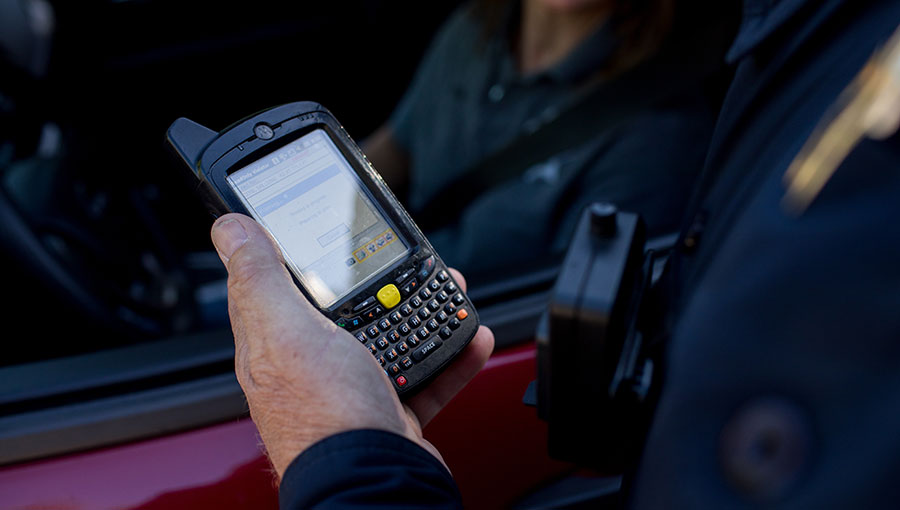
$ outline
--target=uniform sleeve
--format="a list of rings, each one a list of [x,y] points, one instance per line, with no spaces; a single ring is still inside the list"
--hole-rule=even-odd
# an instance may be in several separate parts
[[[389,432],[373,430],[358,430],[338,434],[322,440],[305,451],[292,462],[286,471],[279,490],[280,510],[292,510],[322,508],[335,509],[364,508],[368,510],[381,509],[401,510],[406,509],[462,509],[460,494],[449,472],[434,456],[408,439]]]

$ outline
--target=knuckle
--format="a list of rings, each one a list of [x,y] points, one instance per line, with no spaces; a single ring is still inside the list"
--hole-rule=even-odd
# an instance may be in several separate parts
[[[229,273],[227,286],[229,294],[235,293],[239,295],[249,289],[254,289],[270,280],[270,274],[274,271],[279,269],[272,261],[266,260],[261,261],[248,257],[234,256],[230,262],[229,267]]]

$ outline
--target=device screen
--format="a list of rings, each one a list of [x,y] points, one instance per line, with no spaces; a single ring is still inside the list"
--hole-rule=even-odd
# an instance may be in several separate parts
[[[329,307],[409,252],[409,242],[400,237],[370,196],[359,177],[324,130],[316,129],[274,152],[228,175],[227,180],[254,218],[266,227],[276,238],[289,265],[321,308]]]

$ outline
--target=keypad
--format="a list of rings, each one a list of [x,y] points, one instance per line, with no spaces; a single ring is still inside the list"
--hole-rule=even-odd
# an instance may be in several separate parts
[[[468,315],[464,306],[466,301],[446,270],[440,270],[433,274],[435,261],[433,257],[415,267],[403,270],[395,278],[397,292],[403,298],[399,303],[386,305],[383,300],[373,296],[368,297],[352,308],[353,319],[341,318],[335,321],[338,325],[352,331],[356,339],[367,347],[397,386],[404,386],[410,382],[404,373],[429,356],[451,337]]]

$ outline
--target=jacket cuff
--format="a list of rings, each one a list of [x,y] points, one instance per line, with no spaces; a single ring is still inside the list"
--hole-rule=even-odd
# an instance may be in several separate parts
[[[311,446],[294,459],[286,470],[279,489],[280,509],[332,508],[401,509],[462,508],[460,493],[450,474],[441,462],[417,444],[397,434],[378,430],[354,430],[331,436]]]

